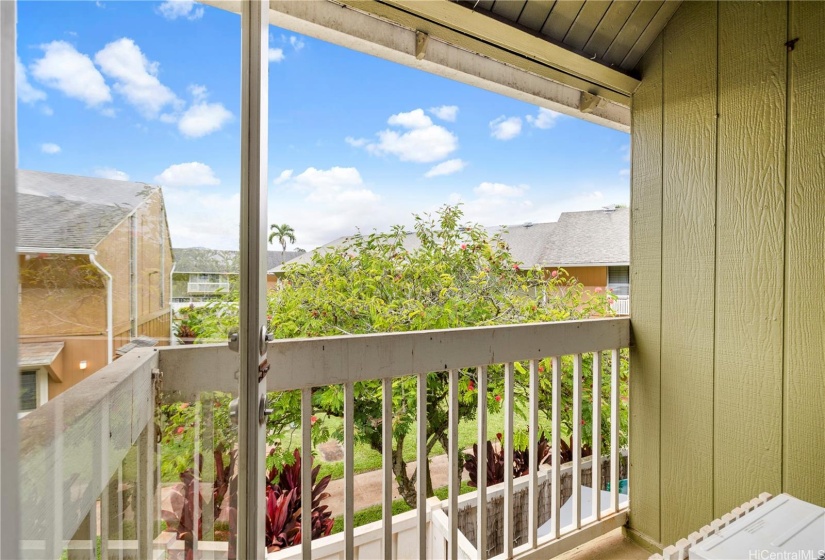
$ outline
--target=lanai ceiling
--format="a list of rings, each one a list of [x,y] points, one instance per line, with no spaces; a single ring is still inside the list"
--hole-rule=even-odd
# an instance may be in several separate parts
[[[680,4],[680,0],[467,0],[454,0],[473,10],[531,31],[609,66],[630,72],[667,23]]]
[[[630,99],[641,81],[634,68],[681,4],[681,0],[269,0],[271,24],[397,62],[621,130],[630,131]],[[241,0],[199,0],[204,3],[235,12],[241,12]]]

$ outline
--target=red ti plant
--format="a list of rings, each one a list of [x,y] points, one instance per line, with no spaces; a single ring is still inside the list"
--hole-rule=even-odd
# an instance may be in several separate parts
[[[171,510],[161,510],[161,517],[166,523],[168,528],[175,531],[177,539],[184,542],[185,560],[194,560],[193,540],[196,534],[199,540],[202,536],[202,519],[199,511],[197,521],[195,517],[195,498],[196,478],[192,468],[180,473],[181,483],[176,486],[170,494]],[[198,492],[198,500],[202,505],[204,502],[202,493]],[[198,459],[200,468],[202,468],[203,459],[199,454]]]
[[[494,445],[492,441],[487,441],[487,464],[486,473],[488,486],[504,482],[505,464],[505,457],[502,438],[502,433],[497,433],[498,445]],[[529,474],[530,465],[529,452],[529,447],[513,450],[513,477],[517,478]],[[465,461],[464,466],[468,473],[470,479],[468,486],[477,488],[477,468],[478,444],[473,444],[473,453],[465,455]],[[538,442],[538,466],[550,460],[550,447],[543,431]]]
[[[302,502],[301,481],[301,461],[300,450],[296,449],[294,453],[294,461],[292,465],[284,465],[280,471],[274,466],[266,475],[266,545],[269,553],[302,543],[301,526],[301,506]],[[332,477],[327,476],[317,482],[320,465],[312,468],[311,509],[312,513],[311,526],[311,538],[315,539],[330,535],[334,523],[331,513],[326,505],[320,503],[330,495],[325,491]]]

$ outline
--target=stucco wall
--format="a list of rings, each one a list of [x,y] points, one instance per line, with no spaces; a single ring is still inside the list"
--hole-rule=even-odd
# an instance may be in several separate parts
[[[825,507],[825,445],[825,366],[825,153],[822,140],[825,119],[825,2],[685,2],[642,61],[642,84],[634,96],[632,138],[631,315],[636,345],[632,353],[630,447],[631,526],[657,543],[670,544],[761,492],[787,492]],[[799,38],[792,50],[785,42]]]
[[[90,264],[88,255],[18,255],[19,273],[19,332],[21,336],[38,335],[94,335],[106,332],[106,293],[104,280],[96,268]]]

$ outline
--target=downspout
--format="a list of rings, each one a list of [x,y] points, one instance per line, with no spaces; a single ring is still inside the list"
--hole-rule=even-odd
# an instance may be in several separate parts
[[[106,305],[107,327],[107,363],[112,363],[113,359],[113,279],[111,274],[97,262],[94,254],[89,254],[90,261],[107,279],[107,301]]]
[[[174,261],[169,276],[169,299],[168,303],[170,307],[170,331],[169,346],[176,346],[176,340],[174,334],[174,315],[173,297],[174,293],[173,288],[173,278],[176,267],[176,263]]]
[[[139,319],[138,304],[138,275],[137,256],[138,252],[137,247],[137,228],[136,215],[133,213],[130,217],[130,309],[130,334],[133,339],[138,336],[138,323]]]

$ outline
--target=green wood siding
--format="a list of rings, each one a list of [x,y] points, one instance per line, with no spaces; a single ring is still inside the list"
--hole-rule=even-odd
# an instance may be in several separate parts
[[[662,112],[661,108],[662,42],[661,37],[656,39],[641,62],[644,72],[644,78],[635,95],[631,139],[632,164],[631,245],[631,275],[630,290],[635,344],[631,349],[632,376],[631,401],[636,404],[630,407],[629,441],[632,447],[629,485],[634,498],[645,507],[631,508],[630,517],[632,526],[657,541],[660,533],[659,517],[660,387],[659,369],[660,365],[661,276],[662,180]]]
[[[825,507],[825,444],[825,346],[825,145],[822,140],[825,129],[825,32],[825,2],[806,2],[792,5],[789,14],[791,37],[800,39],[790,57],[789,80],[790,102],[788,110],[788,170],[786,208],[787,231],[785,249],[785,313],[783,458],[783,490]]]
[[[631,382],[631,526],[655,542],[672,543],[761,492],[790,492],[803,499],[825,506],[825,447],[825,189],[825,37],[825,2],[685,2],[641,62],[642,83],[633,100],[632,147],[631,315],[635,341]],[[798,37],[794,51],[784,43]]]
[[[713,372],[714,310],[716,131],[716,5],[705,2],[689,2],[674,17],[664,33],[663,125],[662,266],[662,293],[674,295],[662,298],[661,341],[661,409],[668,412],[661,415],[661,513],[664,533],[671,531],[670,527],[702,527],[713,510],[713,451],[707,435],[713,432]],[[681,48],[667,48],[673,44],[685,45]],[[695,157],[696,153],[709,154],[705,157]],[[679,72],[667,71],[671,68],[681,68]]]

